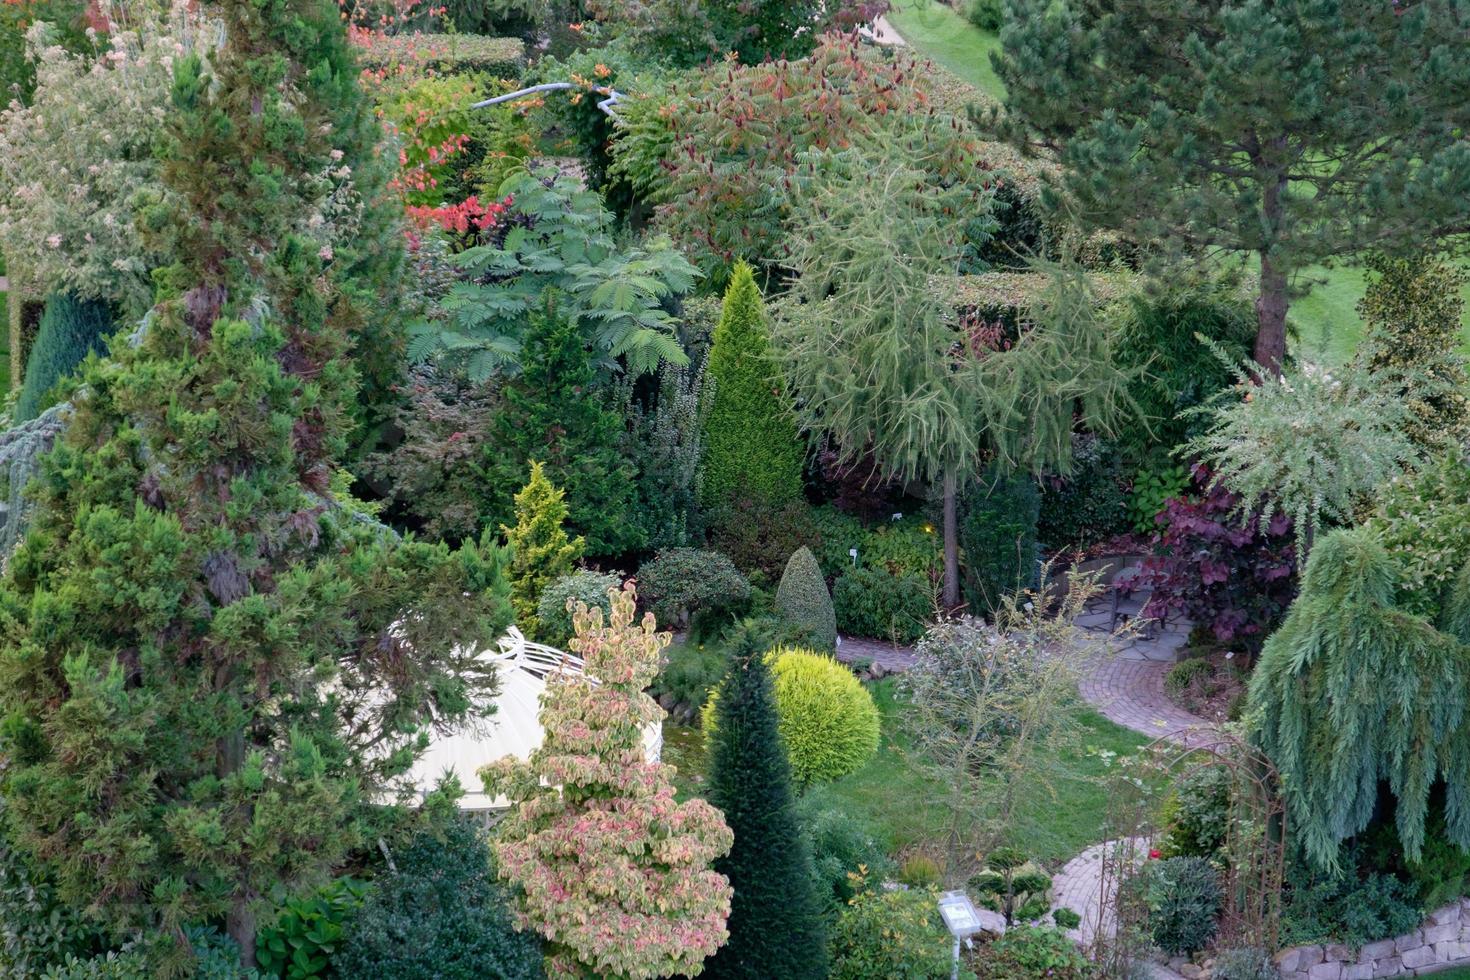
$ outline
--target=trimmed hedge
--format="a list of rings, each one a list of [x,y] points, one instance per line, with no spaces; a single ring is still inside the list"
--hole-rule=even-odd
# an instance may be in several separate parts
[[[525,66],[525,43],[517,38],[493,37],[465,34],[417,34],[374,38],[361,50],[360,63],[366,69],[379,70],[401,65],[418,68],[429,68],[448,74],[482,73],[499,78],[515,79],[520,77]]]
[[[806,640],[821,649],[834,650],[836,646],[836,623],[834,606],[819,565],[810,548],[803,546],[792,555],[781,578],[776,595],[776,609],[784,620],[804,633]]]

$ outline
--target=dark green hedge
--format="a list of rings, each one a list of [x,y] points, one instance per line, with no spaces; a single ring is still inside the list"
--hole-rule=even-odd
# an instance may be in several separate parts
[[[49,396],[59,380],[73,373],[90,352],[105,350],[105,337],[114,329],[110,311],[106,303],[90,300],[79,300],[67,294],[55,294],[48,299],[34,342],[27,357],[24,382],[15,410],[14,420],[18,423],[33,419],[55,401]]]

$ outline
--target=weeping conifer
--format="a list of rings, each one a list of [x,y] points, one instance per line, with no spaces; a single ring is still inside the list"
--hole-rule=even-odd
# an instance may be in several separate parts
[[[1320,540],[1312,551],[1300,593],[1282,627],[1267,641],[1250,683],[1250,720],[1260,745],[1278,769],[1289,812],[1291,834],[1304,845],[1309,856],[1324,868],[1337,867],[1340,842],[1367,828],[1383,785],[1396,797],[1396,828],[1408,859],[1416,861],[1425,839],[1424,827],[1431,789],[1442,779],[1447,787],[1445,813],[1448,839],[1470,850],[1470,727],[1470,653],[1463,635],[1450,635],[1423,617],[1394,607],[1401,578],[1392,556],[1368,529],[1338,530]],[[1446,607],[1444,625],[1461,634],[1470,608],[1470,582],[1463,574]]]
[[[704,976],[711,978],[814,980],[826,976],[825,925],[814,883],[809,845],[796,819],[790,768],[778,730],[771,670],[758,642],[748,633],[742,637],[717,701],[718,733],[712,751],[709,801],[723,812],[736,840],[729,854],[716,862],[715,869],[728,877],[734,892],[728,924],[730,939],[706,965]]]
[[[372,832],[377,802],[410,798],[405,774],[433,727],[484,709],[496,685],[459,651],[494,636],[511,618],[500,550],[490,546],[449,549],[395,537],[364,517],[336,478],[352,425],[358,376],[349,354],[356,310],[368,284],[335,268],[338,257],[372,245],[335,237],[340,228],[321,220],[372,148],[373,122],[336,7],[326,0],[219,0],[210,11],[222,20],[225,43],[207,67],[194,57],[177,64],[162,178],[172,193],[146,210],[151,231],[170,240],[178,261],[159,275],[160,299],[131,343],[84,368],[69,425],[40,468],[35,521],[0,581],[0,735],[6,766],[0,780],[12,841],[55,878],[60,896],[118,935],[181,935],[188,924],[223,919],[249,967],[254,962],[256,921],[274,897],[323,882]]]

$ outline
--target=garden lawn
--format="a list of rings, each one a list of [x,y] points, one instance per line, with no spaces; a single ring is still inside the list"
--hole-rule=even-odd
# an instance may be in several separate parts
[[[1105,752],[1128,755],[1147,743],[1146,738],[1114,724],[1079,702],[1067,708],[1078,730],[1077,749],[1049,754],[1045,761],[1029,769],[1012,826],[1011,843],[1054,869],[1102,837],[1107,805]],[[872,820],[889,838],[897,851],[940,836],[945,823],[932,782],[905,761],[902,735],[897,726],[902,705],[891,678],[870,686],[883,718],[883,739],[878,753],[865,768],[830,785],[832,796]],[[698,729],[665,724],[664,760],[680,768],[676,781],[682,798],[702,792],[704,756],[702,736]]]
[[[1295,350],[1298,356],[1324,364],[1342,364],[1351,356],[1361,341],[1364,325],[1355,308],[1365,289],[1365,274],[1362,268],[1340,267],[1332,269],[1317,269],[1308,274],[1315,281],[1306,295],[1292,301],[1289,317],[1298,331]],[[1463,319],[1461,351],[1470,353],[1470,283],[1461,292],[1467,303]]]
[[[936,0],[895,0],[886,16],[889,22],[917,54],[932,60],[999,101],[1005,98],[1005,88],[991,66],[990,53],[1000,47],[998,37],[973,25],[953,8]]]

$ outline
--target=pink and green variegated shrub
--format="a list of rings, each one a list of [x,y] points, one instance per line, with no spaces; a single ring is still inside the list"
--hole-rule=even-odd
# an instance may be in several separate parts
[[[731,892],[727,878],[711,870],[711,862],[728,852],[734,839],[720,812],[702,800],[675,801],[671,767],[644,759],[644,728],[661,720],[663,712],[645,692],[671,635],[656,632],[652,615],[635,624],[636,595],[631,581],[622,592],[610,591],[611,616],[578,602],[572,648],[585,659],[585,675],[552,675],[541,707],[544,741],[525,764],[508,758],[481,770],[488,793],[505,794],[514,804],[494,843],[501,876],[521,888],[518,913],[521,924],[536,929],[549,940],[548,969],[553,975],[610,977],[628,980],[699,974],[704,962],[726,939]]]

